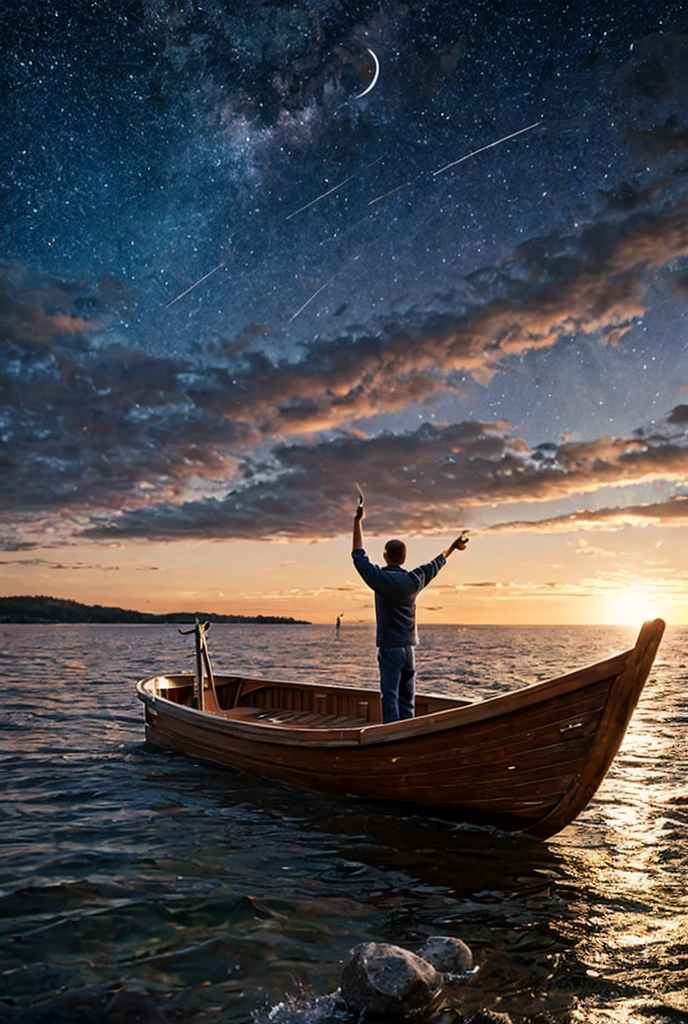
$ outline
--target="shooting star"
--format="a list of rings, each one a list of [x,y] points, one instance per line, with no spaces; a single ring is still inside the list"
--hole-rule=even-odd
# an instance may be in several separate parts
[[[290,214],[284,220],[288,220],[295,216],[334,192],[340,188],[357,175],[353,174],[346,178],[341,182],[322,194]]]
[[[315,292],[290,318],[288,322],[289,324],[298,317],[303,311],[334,279],[336,274],[327,281],[315,291]]]
[[[178,295],[165,306],[165,309],[169,309],[173,305],[182,298],[188,294],[211,276],[218,270],[226,264],[224,260],[215,267]]]
[[[380,66],[378,58],[372,49],[367,48],[369,53],[373,59],[374,63],[374,75],[372,80],[368,86],[360,93],[353,97],[355,99],[359,99],[370,93],[376,84],[380,73]]]
[[[315,298],[339,276],[344,273],[349,266],[360,259],[360,253],[352,257],[321,286],[313,293],[310,297],[290,318],[288,322],[289,323],[296,319]]]
[[[290,219],[336,191],[362,172],[359,170],[349,176],[339,183],[290,214],[285,219],[285,221]],[[368,170],[384,159],[385,153],[366,166],[363,170]]]
[[[410,181],[400,185],[377,197],[367,203],[367,206],[370,206],[384,199],[412,183]]]
[[[544,122],[541,120],[525,128],[504,137],[478,149],[456,160],[433,172],[433,176],[438,175],[480,153],[486,150],[494,147],[502,143],[531,130]]]

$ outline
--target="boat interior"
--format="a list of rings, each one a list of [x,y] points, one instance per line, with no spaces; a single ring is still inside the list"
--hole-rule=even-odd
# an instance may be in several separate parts
[[[316,729],[352,729],[382,723],[380,696],[377,690],[357,689],[308,683],[266,681],[237,676],[216,676],[211,665],[206,637],[210,624],[197,621],[193,629],[179,633],[195,635],[196,651],[196,673],[154,677],[139,684],[142,691],[158,698],[233,720],[252,721],[258,724],[287,725],[291,728]],[[439,711],[462,706],[471,702],[431,695],[416,695],[416,718]]]
[[[352,728],[381,723],[380,699],[377,691],[304,683],[274,682],[234,676],[216,676],[211,682],[204,677],[203,698],[203,710],[231,719],[276,724],[286,724],[294,728]],[[143,684],[145,692],[181,705],[194,707],[194,677],[189,675],[156,676]],[[416,699],[416,717],[464,705],[470,702],[430,695],[418,695]]]

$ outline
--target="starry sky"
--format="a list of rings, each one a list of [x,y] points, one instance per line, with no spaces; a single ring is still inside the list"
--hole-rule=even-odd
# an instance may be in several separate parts
[[[358,484],[366,494],[366,545],[375,560],[388,536],[405,536],[413,565],[434,556],[465,526],[472,539],[422,598],[426,622],[624,622],[650,610],[675,624],[688,620],[688,13],[678,0],[389,2],[228,0],[70,0],[37,4],[9,0],[0,13],[0,211],[0,594],[44,594],[156,611],[201,609],[368,623],[373,603],[350,565],[350,531]]]

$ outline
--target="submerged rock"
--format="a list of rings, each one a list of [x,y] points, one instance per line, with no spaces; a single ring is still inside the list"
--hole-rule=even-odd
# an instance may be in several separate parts
[[[419,956],[401,947],[385,943],[368,942],[356,945],[342,971],[340,987],[343,999],[351,1010],[369,1017],[420,1015],[431,1006],[433,1000],[441,988],[441,977],[433,966]]]
[[[430,936],[418,952],[419,956],[434,966],[436,970],[444,974],[464,974],[473,968],[473,957],[471,949],[460,939],[449,936]]]

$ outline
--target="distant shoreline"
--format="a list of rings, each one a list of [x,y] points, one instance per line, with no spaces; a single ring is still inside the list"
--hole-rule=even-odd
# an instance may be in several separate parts
[[[40,595],[42,596],[13,596],[0,598],[0,624],[192,624],[197,620],[221,624],[240,624],[311,625],[307,620],[270,615],[251,616],[198,611],[157,614],[125,609],[116,606],[88,605],[80,602]]]

